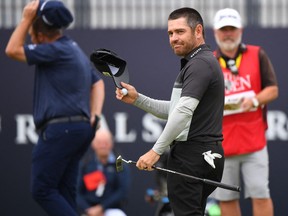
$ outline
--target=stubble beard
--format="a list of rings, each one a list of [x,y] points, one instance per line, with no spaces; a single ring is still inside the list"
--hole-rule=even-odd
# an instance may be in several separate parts
[[[173,45],[172,47],[174,54],[180,57],[184,57],[188,55],[193,49],[193,46],[194,44],[189,45],[185,44],[181,44],[180,43],[181,47],[182,48],[174,49]]]

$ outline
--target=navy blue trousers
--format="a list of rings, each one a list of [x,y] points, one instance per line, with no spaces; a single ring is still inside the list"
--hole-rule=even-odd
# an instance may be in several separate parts
[[[76,205],[76,186],[79,162],[81,158],[86,151],[94,136],[94,131],[89,122],[72,122],[68,123],[60,123],[50,124],[40,133],[37,145],[34,147],[32,155],[32,166],[31,187],[33,199],[51,216],[77,216]]]

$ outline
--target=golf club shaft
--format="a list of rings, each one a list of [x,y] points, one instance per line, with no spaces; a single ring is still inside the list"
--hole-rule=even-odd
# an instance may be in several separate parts
[[[200,181],[207,184],[214,185],[214,186],[226,189],[235,191],[240,192],[240,190],[241,190],[239,186],[236,186],[224,184],[223,183],[211,180],[197,177],[190,175],[189,175],[175,171],[159,167],[158,167],[154,165],[153,164],[152,168],[161,171],[168,172],[173,174],[177,174],[182,176],[185,177]],[[127,161],[123,159],[122,159],[124,162],[129,163],[136,164],[136,162],[131,160]]]
[[[236,186],[224,184],[223,183],[211,180],[197,177],[190,175],[189,175],[175,171],[155,166],[156,167],[151,167],[158,170],[167,172],[180,175],[184,177],[187,177],[195,180],[202,181],[202,182],[207,184],[214,185],[214,186],[226,189],[235,191],[240,192],[240,187],[238,186]]]

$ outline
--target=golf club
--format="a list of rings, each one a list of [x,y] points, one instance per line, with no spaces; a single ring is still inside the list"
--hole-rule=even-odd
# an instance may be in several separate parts
[[[204,183],[216,186],[221,188],[235,191],[240,192],[241,190],[242,189],[238,186],[236,186],[224,184],[223,183],[211,180],[197,177],[190,175],[189,175],[175,171],[159,167],[153,165],[152,168],[157,170],[174,174],[189,178],[200,181]],[[127,160],[123,159],[121,155],[119,155],[116,160],[116,166],[117,172],[119,172],[123,170],[123,163],[121,162],[124,162],[128,164],[136,164],[136,162],[131,160]]]

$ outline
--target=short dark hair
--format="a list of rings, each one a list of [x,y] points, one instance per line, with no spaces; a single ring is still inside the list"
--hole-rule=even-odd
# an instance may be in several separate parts
[[[52,38],[62,33],[62,30],[56,27],[47,25],[43,20],[41,17],[37,17],[34,21],[32,25],[33,32],[36,34],[40,32],[42,33],[49,38]]]
[[[195,30],[196,26],[199,24],[201,25],[203,30],[202,31],[203,36],[205,39],[204,24],[203,19],[198,11],[192,8],[184,7],[185,8],[181,8],[177,9],[170,13],[168,20],[174,20],[182,17],[186,18],[188,24],[191,28]]]

